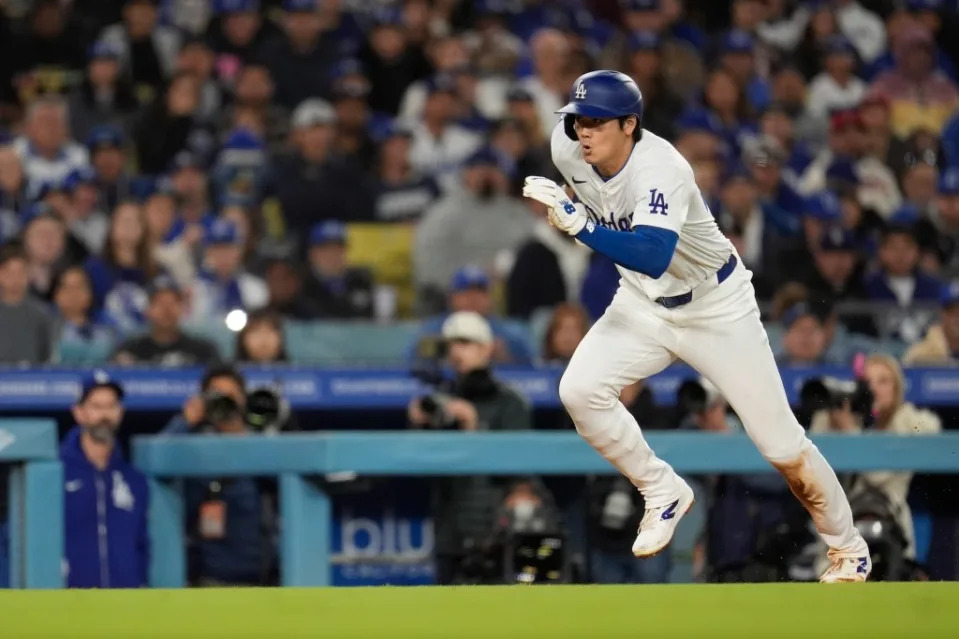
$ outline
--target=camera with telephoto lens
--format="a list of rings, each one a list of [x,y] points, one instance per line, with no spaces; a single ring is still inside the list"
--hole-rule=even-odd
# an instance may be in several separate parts
[[[255,431],[268,434],[274,434],[287,428],[290,415],[289,403],[275,389],[268,387],[262,387],[250,392],[247,398],[247,407],[246,420],[249,426]]]
[[[230,396],[217,391],[209,391],[202,394],[205,420],[214,426],[226,423],[238,418],[244,418],[243,413],[238,403]]]
[[[867,422],[871,416],[874,397],[866,381],[862,379],[851,380],[843,380],[832,377],[822,377],[808,380],[802,387],[800,393],[800,404],[803,411],[811,415],[815,411],[825,409],[829,410],[842,409],[847,403],[851,412],[860,416]]]

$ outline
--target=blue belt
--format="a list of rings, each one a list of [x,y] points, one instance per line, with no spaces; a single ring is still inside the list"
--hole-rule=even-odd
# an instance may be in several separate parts
[[[682,306],[692,301],[694,292],[690,291],[686,293],[669,297],[658,297],[655,302],[667,308],[674,308]],[[719,284],[725,281],[730,276],[737,266],[737,260],[735,255],[733,254],[726,263],[716,273],[717,280]]]

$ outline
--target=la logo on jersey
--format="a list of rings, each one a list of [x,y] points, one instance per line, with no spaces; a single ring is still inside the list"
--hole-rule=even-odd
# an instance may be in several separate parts
[[[585,83],[580,83],[573,97],[578,100],[582,100],[586,98],[587,93],[587,89]]]

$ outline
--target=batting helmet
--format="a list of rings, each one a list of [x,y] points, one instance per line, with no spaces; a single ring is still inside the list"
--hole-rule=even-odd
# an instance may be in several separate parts
[[[598,118],[615,118],[634,114],[641,124],[643,109],[642,94],[636,83],[627,74],[610,70],[600,70],[583,74],[575,81],[570,94],[570,102],[556,113],[564,114],[565,133],[574,141],[578,139],[573,128],[574,119],[576,115]]]

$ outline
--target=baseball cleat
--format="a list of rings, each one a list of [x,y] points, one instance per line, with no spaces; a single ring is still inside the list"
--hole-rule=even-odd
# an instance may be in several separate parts
[[[662,551],[670,542],[680,519],[687,513],[694,503],[694,493],[685,481],[679,479],[681,484],[677,498],[659,507],[647,508],[639,526],[637,537],[632,547],[632,551],[635,556],[641,558],[653,556]]]
[[[830,565],[820,578],[820,583],[848,583],[865,582],[872,570],[871,558],[867,550],[866,554],[834,554],[830,552]]]

